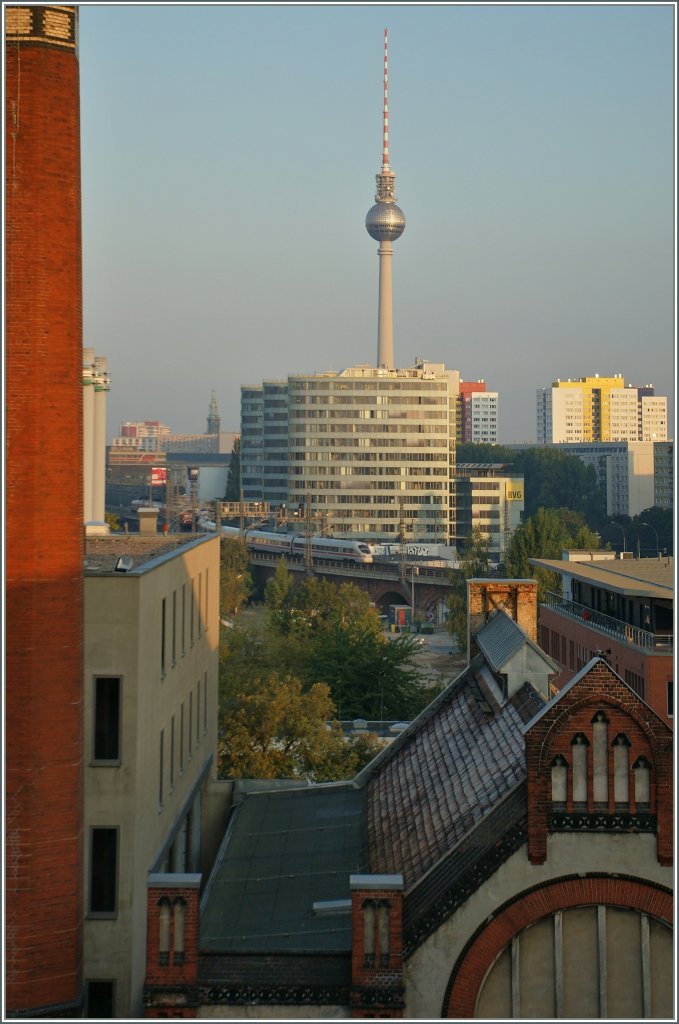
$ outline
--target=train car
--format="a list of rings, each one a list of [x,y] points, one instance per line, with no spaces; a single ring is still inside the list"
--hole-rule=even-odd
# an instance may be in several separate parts
[[[373,559],[370,547],[364,542],[313,536],[311,540],[312,558],[333,561],[346,561],[362,564],[372,563]],[[298,557],[303,557],[306,549],[306,538],[293,534],[277,533],[246,529],[244,535],[246,545],[252,550]],[[240,528],[224,526],[222,530],[223,535],[235,537],[241,535]]]

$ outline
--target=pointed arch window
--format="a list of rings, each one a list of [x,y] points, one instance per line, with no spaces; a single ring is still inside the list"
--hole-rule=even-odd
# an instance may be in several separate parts
[[[616,810],[621,810],[629,807],[629,750],[631,745],[627,736],[620,732],[614,739],[612,744],[613,752],[614,798]]]
[[[575,810],[587,810],[588,758],[588,751],[589,743],[584,733],[579,732],[574,737],[571,743],[572,751],[572,782],[573,788],[572,797]]]
[[[650,811],[650,765],[646,757],[640,756],[635,762],[633,766],[634,776],[634,786],[636,810],[646,812]]]
[[[553,807],[560,809],[565,809],[567,802],[568,766],[566,758],[562,755],[558,755],[552,762],[551,771],[551,797]]]
[[[186,901],[181,897],[177,897],[174,901],[173,911],[174,923],[174,963],[180,965],[184,963],[185,951],[185,927]]]
[[[169,961],[171,904],[167,897],[163,897],[158,901],[159,913],[159,940],[158,944],[159,964],[163,966],[167,965]]]

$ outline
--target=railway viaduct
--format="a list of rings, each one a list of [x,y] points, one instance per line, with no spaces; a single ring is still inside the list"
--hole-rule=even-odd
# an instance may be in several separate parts
[[[315,561],[312,571],[313,576],[326,579],[338,586],[345,582],[351,582],[364,590],[381,613],[386,613],[390,604],[412,604],[414,585],[416,610],[426,616],[430,614],[440,622],[440,609],[451,591],[451,582],[448,570],[408,564],[405,582],[401,578],[399,566],[395,563],[375,563],[367,565],[352,565]],[[274,574],[281,557],[250,552],[250,564],[255,584],[263,589],[267,580]],[[286,558],[288,570],[292,573],[306,574],[308,571],[303,559]]]

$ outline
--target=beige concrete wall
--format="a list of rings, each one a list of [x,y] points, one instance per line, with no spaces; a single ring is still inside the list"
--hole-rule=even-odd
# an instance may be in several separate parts
[[[673,884],[673,869],[659,866],[656,856],[656,840],[654,835],[602,835],[561,833],[549,836],[546,863],[538,866],[529,864],[525,846],[508,859],[486,883],[406,961],[404,971],[406,990],[405,1018],[440,1018],[446,988],[452,970],[467,941],[491,914],[507,901],[526,889],[562,876],[588,872],[617,873],[652,881],[671,888]]]
[[[117,916],[110,920],[85,918],[85,979],[116,980],[116,1014],[139,1016],[145,967],[146,905],[146,876],[182,817],[205,769],[210,776],[216,769],[218,650],[219,537],[203,538],[146,565],[141,572],[86,576],[85,586],[85,704],[85,898],[88,903],[89,836],[92,826],[119,828]],[[118,675],[122,681],[121,759],[118,765],[92,765],[93,687],[96,675]],[[180,715],[183,702],[185,719],[185,748],[183,772],[179,761]],[[164,730],[163,803],[159,804],[160,730]],[[187,621],[183,655],[180,641],[182,588],[186,596]],[[162,600],[166,599],[165,672],[161,672]],[[171,717],[175,716],[174,786],[170,786]],[[178,595],[175,659],[172,655],[173,593]],[[188,751],[189,702],[193,708],[191,756]],[[194,638],[190,643],[190,602],[194,599]]]

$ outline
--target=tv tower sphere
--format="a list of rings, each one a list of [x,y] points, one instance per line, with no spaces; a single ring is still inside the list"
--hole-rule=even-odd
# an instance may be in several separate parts
[[[368,233],[375,241],[392,241],[400,237],[405,227],[405,217],[401,209],[394,202],[382,201],[375,204],[368,212],[365,223]]]

